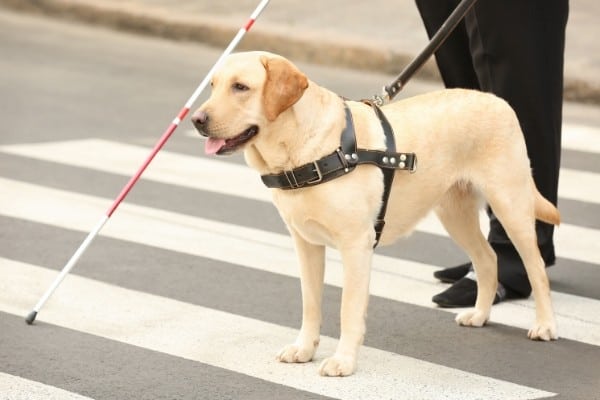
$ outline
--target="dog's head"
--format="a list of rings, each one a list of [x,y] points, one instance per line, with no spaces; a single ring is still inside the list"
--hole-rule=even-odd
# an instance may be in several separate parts
[[[253,140],[271,123],[298,101],[308,86],[308,79],[291,62],[280,56],[263,52],[236,53],[228,57],[213,77],[211,83],[212,91],[210,97],[192,116],[192,121],[199,133],[207,138],[205,150],[207,154],[229,154],[241,149]]]

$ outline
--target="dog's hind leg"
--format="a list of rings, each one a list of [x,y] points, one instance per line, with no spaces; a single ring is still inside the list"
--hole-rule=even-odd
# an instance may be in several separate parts
[[[296,341],[292,344],[286,346],[279,352],[277,359],[282,362],[291,363],[299,363],[311,361],[315,353],[319,343],[321,319],[321,307],[324,278],[325,246],[310,244],[298,234],[291,230],[299,260],[300,265],[302,300],[303,306],[302,325]]]
[[[482,233],[479,223],[479,212],[480,200],[478,194],[470,184],[458,183],[448,190],[435,210],[438,217],[452,238],[468,255],[473,265],[477,278],[477,296],[474,308],[457,315],[456,321],[459,325],[482,327],[489,318],[497,287],[497,262],[496,255]]]
[[[531,285],[536,307],[536,322],[533,328],[528,333],[529,338],[536,340],[550,340],[558,338],[552,306],[548,276],[545,269],[545,265],[538,248],[535,227],[534,204],[525,184],[510,193],[507,192],[505,187],[496,187],[492,195],[488,197],[490,205],[522,259]],[[533,184],[532,180],[528,177],[529,181]]]

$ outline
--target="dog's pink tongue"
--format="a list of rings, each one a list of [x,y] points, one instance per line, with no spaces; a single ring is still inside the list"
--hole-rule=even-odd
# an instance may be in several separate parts
[[[225,144],[225,140],[223,139],[209,138],[205,141],[205,153],[208,155],[213,155],[217,153]]]

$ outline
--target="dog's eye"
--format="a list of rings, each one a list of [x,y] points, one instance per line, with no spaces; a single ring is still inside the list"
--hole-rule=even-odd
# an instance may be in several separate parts
[[[232,89],[233,89],[236,91],[245,91],[249,90],[249,87],[241,83],[237,82],[232,85]]]

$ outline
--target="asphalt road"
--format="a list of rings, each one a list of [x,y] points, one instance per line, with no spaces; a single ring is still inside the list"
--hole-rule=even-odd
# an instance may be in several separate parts
[[[338,255],[330,253],[324,304],[323,340],[315,362],[304,365],[280,365],[273,359],[279,348],[293,340],[301,318],[299,283],[291,244],[267,193],[239,156],[216,160],[202,155],[203,143],[185,120],[82,259],[40,314],[34,327],[25,325],[24,317],[110,204],[220,54],[220,50],[184,43],[153,39],[0,11],[0,366],[0,399],[320,399],[324,398],[499,399],[600,399],[600,256],[596,246],[600,237],[600,111],[597,107],[565,104],[565,133],[560,202],[564,222],[557,235],[559,263],[549,270],[561,339],[551,343],[529,342],[525,330],[533,319],[532,299],[495,305],[490,325],[483,329],[464,329],[453,324],[453,314],[434,307],[429,298],[445,287],[430,276],[435,269],[464,261],[464,257],[434,222],[426,221],[409,240],[377,251],[374,269],[367,335],[356,375],[341,380],[318,377],[317,364],[330,352],[339,333],[340,267]],[[368,98],[394,77],[300,64],[313,80],[349,98]],[[400,96],[407,96],[437,88],[437,84],[413,81]]]

